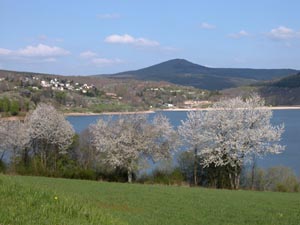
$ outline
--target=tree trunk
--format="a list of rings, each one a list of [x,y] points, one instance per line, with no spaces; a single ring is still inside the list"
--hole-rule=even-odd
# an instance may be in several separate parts
[[[217,179],[218,178],[214,177],[212,179],[212,186],[213,188],[217,188]]]
[[[254,190],[254,183],[255,175],[256,161],[254,156],[253,158],[253,162],[251,170],[251,190]]]
[[[193,170],[194,185],[196,186],[198,185],[197,172],[197,168],[198,170],[197,165],[198,167],[197,156],[197,148],[195,148],[194,151],[194,172]]]
[[[230,188],[235,190],[239,189],[240,177],[240,173],[239,168],[240,167],[236,166],[231,170],[231,168],[228,173],[230,184]]]
[[[230,189],[234,189],[234,175],[233,177],[231,171],[228,172],[228,173],[230,184]]]
[[[234,186],[235,190],[238,190],[239,188],[240,178],[240,174],[237,167],[235,169],[235,182]]]
[[[42,167],[44,167],[44,160],[43,162],[44,158],[42,150],[40,153],[40,162]]]
[[[13,168],[13,172],[16,172],[17,156],[17,151],[15,147],[14,146],[12,150],[13,154],[12,160]]]
[[[27,167],[29,162],[28,150],[26,146],[23,151],[22,157],[23,165]]]
[[[54,157],[54,170],[56,173],[57,169],[57,154],[55,150]]]
[[[231,189],[237,190],[239,189],[240,177],[240,171],[239,166],[235,166],[232,170],[229,171],[229,177]]]
[[[132,183],[132,172],[130,168],[128,170],[128,183]]]
[[[1,155],[0,157],[0,161],[2,161],[5,153],[7,151],[4,150]]]

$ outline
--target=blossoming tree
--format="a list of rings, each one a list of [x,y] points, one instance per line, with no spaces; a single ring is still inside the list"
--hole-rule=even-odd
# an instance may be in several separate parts
[[[231,99],[222,100],[212,105],[212,110],[200,113],[201,112],[194,113],[190,112],[187,121],[182,123],[181,131],[182,137],[193,146],[202,146],[197,153],[201,160],[202,167],[226,167],[227,173],[231,188],[236,189],[239,187],[239,179],[242,166],[246,163],[251,161],[253,156],[262,157],[268,153],[275,154],[281,153],[285,148],[279,142],[284,129],[283,125],[277,126],[271,125],[272,110],[268,108],[264,107],[264,100],[259,96],[254,94],[245,100],[239,97]],[[192,127],[191,124],[197,124]],[[190,138],[188,135],[190,132]]]
[[[56,110],[53,106],[45,104],[39,104],[35,110],[25,118],[25,123],[27,123],[29,128],[29,134],[32,147],[35,155],[40,155],[41,164],[45,168],[47,168],[47,163],[49,162],[49,158],[52,158],[53,166],[56,170],[56,162],[58,154],[63,154],[67,148],[73,141],[74,132],[73,128],[69,122],[65,119],[64,115],[56,111]]]
[[[138,169],[140,161],[145,161],[145,159],[150,159],[156,161],[170,157],[172,152],[175,148],[176,144],[176,134],[166,117],[160,115],[155,117],[151,123],[148,122],[148,116],[144,114],[134,114],[132,115],[122,115],[116,118],[111,117],[107,120],[101,119],[95,125],[91,125],[90,128],[93,138],[93,142],[95,147],[99,153],[104,153],[100,159],[112,167],[122,167],[128,171],[128,182],[132,183],[132,173]]]

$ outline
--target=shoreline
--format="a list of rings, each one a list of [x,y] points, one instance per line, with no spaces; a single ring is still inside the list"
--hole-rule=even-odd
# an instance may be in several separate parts
[[[88,116],[107,115],[117,115],[136,114],[147,114],[159,112],[164,112],[164,111],[168,112],[184,111],[182,112],[195,111],[206,111],[213,110],[213,108],[171,108],[169,109],[162,109],[143,111],[123,112],[108,112],[98,113],[88,112],[82,113],[76,112],[72,113],[64,113],[65,116]],[[261,107],[264,108],[274,110],[300,110],[300,106],[273,106],[269,107]]]
[[[206,108],[174,108],[166,109],[156,110],[156,112],[159,111],[209,111],[214,109],[210,107]],[[264,109],[279,110],[300,110],[300,106],[266,106],[264,107],[260,107]]]
[[[83,113],[77,112],[62,113],[66,116],[89,116],[106,115],[118,115],[125,114],[123,115],[128,114],[147,114],[154,113],[157,111],[155,110],[149,110],[147,111],[140,111],[124,112],[104,112],[100,113],[86,112]]]
[[[122,112],[106,112],[100,113],[86,112],[82,113],[78,112],[73,112],[63,113],[63,115],[67,117],[70,116],[88,116],[113,115],[121,115],[140,114],[150,114],[158,112],[179,112],[198,111],[205,111],[214,110],[211,108],[172,108],[168,109],[164,109],[148,110],[142,111]],[[264,108],[274,110],[300,110],[300,106],[272,106],[268,107],[261,107]],[[11,121],[16,120],[24,120],[25,116],[11,116],[7,117],[0,117],[0,120],[7,120]]]

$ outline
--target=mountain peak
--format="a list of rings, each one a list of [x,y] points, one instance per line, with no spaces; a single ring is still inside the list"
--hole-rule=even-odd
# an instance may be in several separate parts
[[[171,59],[164,62],[162,63],[188,63],[193,64],[193,63],[185,59],[177,58],[173,59]]]
[[[129,71],[121,73],[119,74],[129,74],[133,75],[138,74],[148,74],[148,75],[160,73],[158,74],[174,74],[172,75],[181,74],[193,74],[198,73],[198,74],[209,69],[209,68],[193,63],[185,59],[181,59],[177,58],[178,59],[173,59],[153,65],[145,68],[133,71]]]
[[[200,68],[204,69],[202,68],[207,68],[207,67],[196,64],[189,61],[185,59],[175,58],[177,59],[173,59],[157,64],[152,66],[167,65],[173,65],[178,67],[187,67]],[[186,69],[188,68],[184,68]]]
[[[257,81],[268,80],[294,74],[300,71],[285,69],[264,69],[220,68],[211,68],[196,64],[184,59],[176,58],[141,69],[114,74],[110,77],[124,77],[143,80],[166,81],[177,84],[212,90],[217,90],[251,84]]]

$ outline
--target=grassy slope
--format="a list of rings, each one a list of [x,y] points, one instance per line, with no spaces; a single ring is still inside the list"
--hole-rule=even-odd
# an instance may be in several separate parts
[[[294,193],[282,193],[216,190],[197,188],[174,187],[112,183],[59,179],[35,177],[9,177],[1,175],[0,180],[0,206],[0,224],[124,224],[170,224],[174,225],[193,224],[287,224],[291,225],[300,223],[300,194]],[[36,218],[33,222],[28,219],[29,215]],[[58,196],[58,200],[53,200],[54,196]]]

